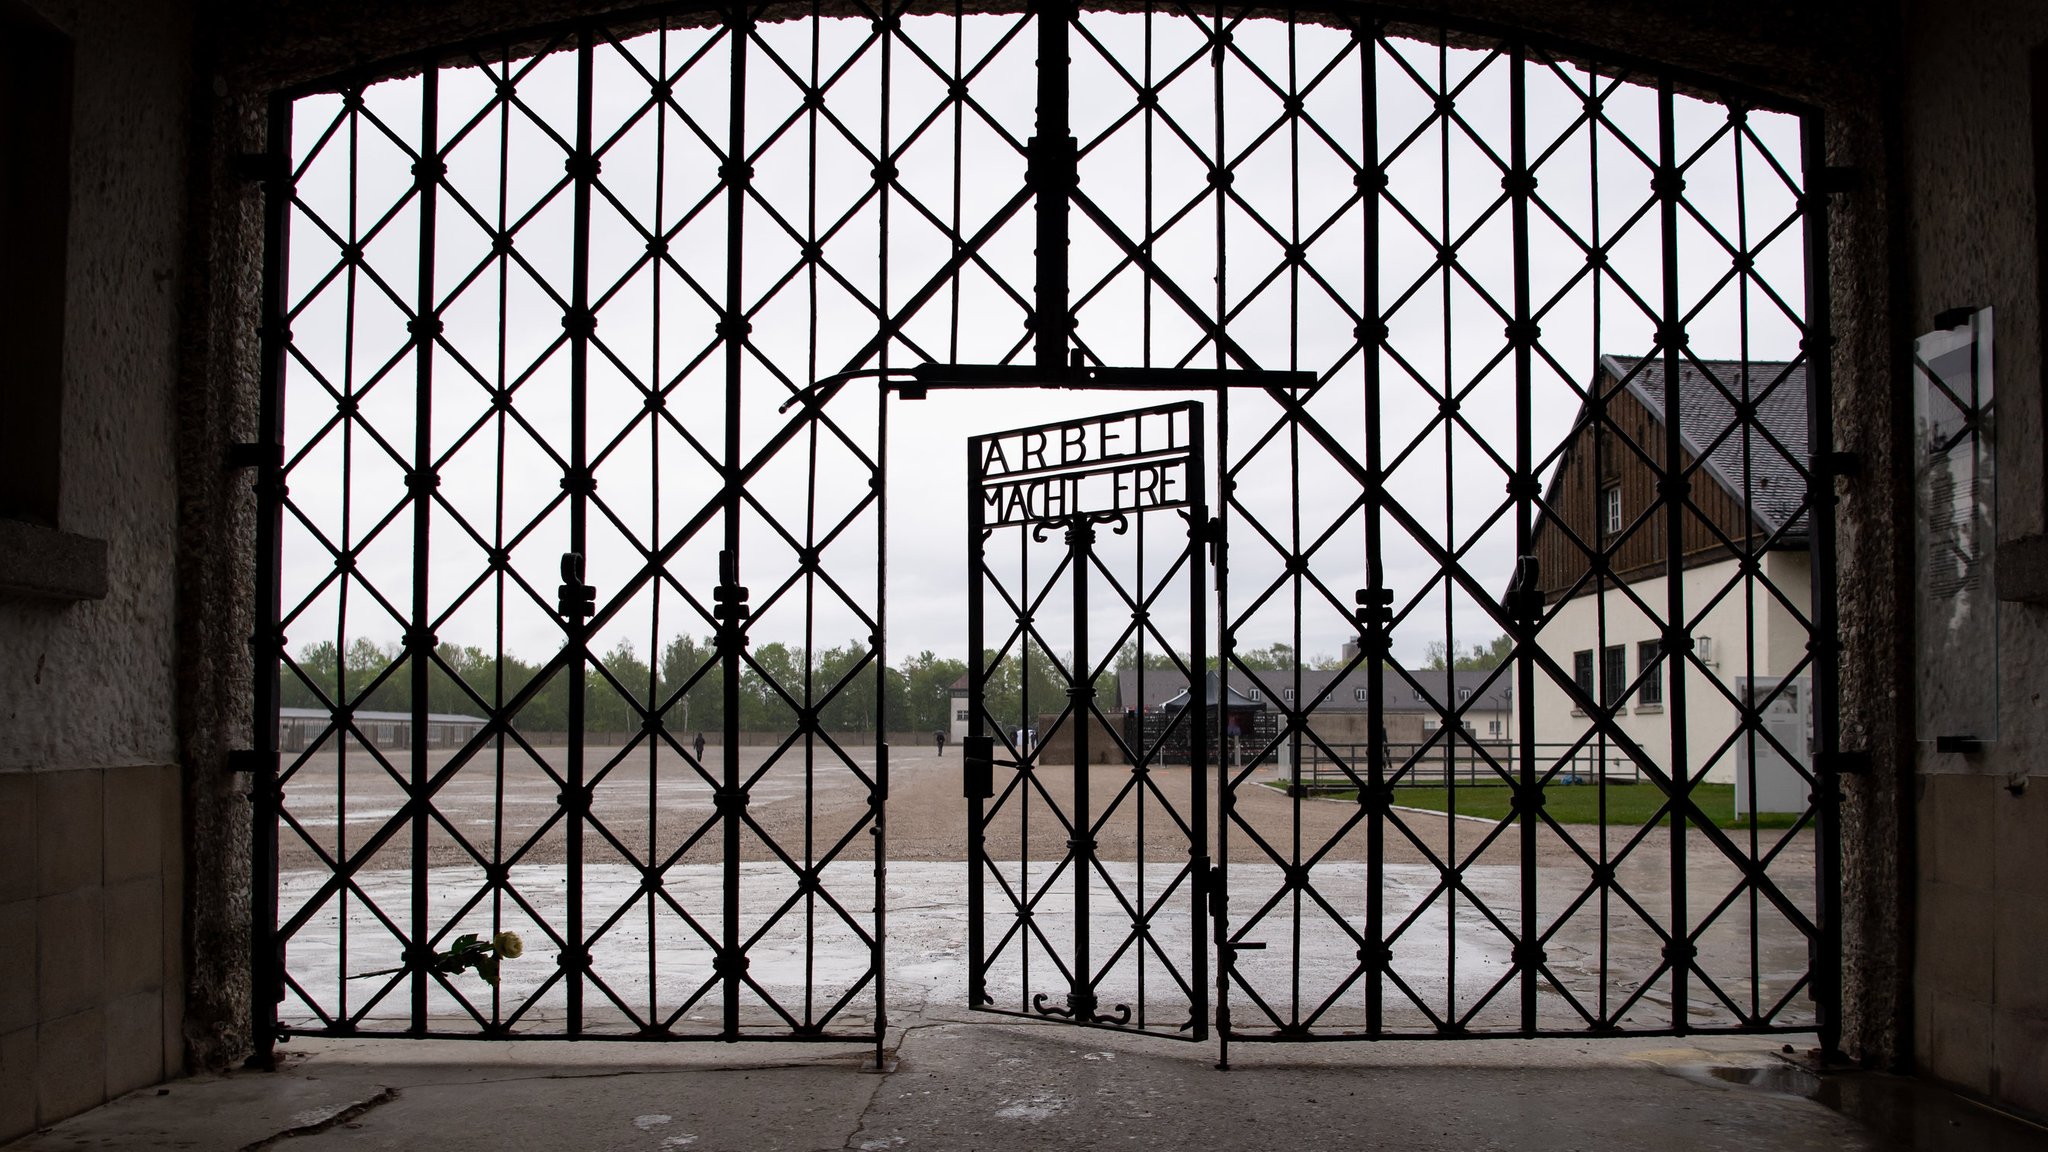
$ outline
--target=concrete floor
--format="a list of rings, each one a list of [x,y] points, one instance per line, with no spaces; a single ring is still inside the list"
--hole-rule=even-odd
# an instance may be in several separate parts
[[[667,1046],[354,1041],[292,1044],[281,1072],[186,1080],[140,1092],[11,1145],[9,1152],[160,1148],[220,1152],[404,1149],[593,1152],[1044,1149],[1603,1149],[1963,1149],[1986,1152],[2048,1147],[2044,1133],[1904,1081],[1853,1074],[1812,1075],[1760,1042],[1479,1042],[1238,1048],[1228,1073],[1213,1069],[1214,1048],[1050,1025],[961,1019],[955,1014],[923,1019],[895,1037],[895,1070],[883,1076],[864,1071],[861,1050],[762,1045]],[[1803,1094],[1814,1092],[1850,1109],[1841,1112]]]

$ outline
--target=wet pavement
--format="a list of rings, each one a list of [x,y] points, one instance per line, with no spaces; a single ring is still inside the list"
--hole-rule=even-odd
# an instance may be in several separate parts
[[[1396,811],[1385,825],[1380,869],[1368,867],[1370,830],[1356,803],[1291,796],[1264,786],[1270,767],[1246,775],[1230,821],[1212,820],[1211,852],[1226,860],[1240,1027],[1280,1029],[1312,1017],[1323,1032],[1364,1027],[1369,991],[1357,975],[1375,906],[1391,942],[1395,975],[1379,999],[1390,1029],[1433,1032],[1436,1021],[1463,1019],[1472,1030],[1518,1030],[1521,990],[1508,978],[1525,900],[1533,894],[1544,972],[1537,991],[1539,1027],[1568,1031],[1613,1018],[1629,1029],[1722,1026],[1753,1018],[1799,1027],[1815,1019],[1803,989],[1808,939],[1733,861],[1694,836],[1675,858],[1666,829],[1538,825],[1525,845],[1521,828],[1434,812]],[[280,909],[289,930],[287,1023],[352,1017],[368,1028],[404,1028],[411,1005],[395,981],[351,978],[397,966],[421,896],[429,931],[519,932],[535,955],[507,966],[503,989],[430,989],[435,1029],[463,1033],[516,1015],[521,1031],[560,1031],[570,1007],[551,960],[566,932],[571,870],[557,782],[519,750],[465,766],[436,794],[424,886],[412,873],[410,828],[393,837],[340,884],[321,858],[348,859],[405,801],[396,779],[355,752],[343,773],[332,756],[309,759],[285,785],[291,822],[281,845]],[[890,754],[887,874],[875,870],[869,786],[875,750],[847,747],[847,760],[745,747],[740,760],[752,780],[741,840],[739,929],[751,964],[741,1010],[749,1029],[787,1030],[781,1016],[855,1032],[870,1027],[876,1008],[869,972],[876,895],[886,892],[891,982],[944,973],[963,1003],[969,891],[958,755],[917,748]],[[652,1021],[684,1033],[717,1032],[721,1016],[711,960],[725,933],[723,835],[709,782],[668,751],[586,749],[597,784],[578,859],[583,932],[596,977],[585,990],[583,1019],[597,1030],[631,1032]],[[1183,817],[1193,808],[1186,769],[1160,769],[1132,788],[1127,773],[1097,766],[1090,934],[1104,999],[1149,1024],[1187,1021],[1198,909]],[[1062,870],[1074,784],[1072,768],[1046,767],[990,804],[985,923],[995,1001],[1028,1011],[1033,992],[1060,993],[1056,969],[1074,937],[1074,871]],[[1747,847],[1794,909],[1812,915],[1811,834],[1795,830]],[[1699,956],[1681,1007],[1665,959],[1668,938],[1681,922]],[[1149,932],[1133,940],[1140,909]]]
[[[9,1146],[11,1152],[112,1148],[263,1149],[917,1150],[1083,1148],[1969,1149],[2048,1148],[2040,1132],[1911,1081],[1813,1068],[1811,1036],[1231,1044],[1223,1072],[1217,1042],[1185,1038],[1198,915],[1182,838],[1164,813],[1190,803],[1185,776],[1166,772],[1099,827],[1103,865],[1091,874],[1089,927],[1106,1008],[1128,1005],[1149,1036],[966,1011],[969,924],[957,758],[922,750],[892,758],[888,870],[878,874],[863,826],[868,787],[849,767],[766,763],[766,750],[746,750],[757,780],[740,876],[743,934],[752,939],[743,1021],[781,1032],[790,1016],[857,1033],[887,1010],[883,1072],[871,1043],[292,1040],[277,1072],[194,1078],[142,1091]],[[1239,1029],[1267,1032],[1316,1012],[1317,1030],[1337,1034],[1364,1021],[1357,930],[1370,892],[1398,933],[1393,967],[1405,978],[1381,999],[1389,1024],[1427,1029],[1430,1013],[1471,1013],[1475,1028],[1516,1027],[1511,935],[1525,892],[1520,841],[1483,821],[1407,812],[1372,884],[1355,805],[1293,798],[1255,785],[1245,791],[1228,849],[1232,923],[1243,950],[1230,1004]],[[1661,829],[1546,828],[1530,845],[1546,952],[1538,1018],[1545,1028],[1583,1028],[1584,1011],[1620,1011],[1631,1028],[1712,1023],[1785,997],[1799,1020],[1805,940],[1741,890],[1739,871],[1707,850],[1674,859]],[[592,1036],[619,1040],[652,1018],[697,1041],[716,1036],[720,1004],[710,973],[725,873],[690,837],[712,813],[709,782],[625,755],[604,778],[580,872],[594,965],[583,1016]],[[566,845],[549,823],[557,788],[534,764],[465,768],[439,797],[425,905],[431,923],[521,930],[530,944],[496,993],[465,975],[430,996],[432,1026],[458,1033],[519,1011],[514,1032],[560,1031],[568,1010],[543,928],[567,903]],[[405,983],[363,974],[392,963],[416,893],[402,835],[335,892],[314,848],[343,852],[403,801],[391,776],[314,765],[286,787],[305,838],[288,837],[280,888],[287,917],[307,911],[290,945],[290,1020],[338,1010],[370,1028],[406,1026]],[[1046,772],[1035,826],[992,829],[988,921],[994,1007],[1028,1008],[1032,990],[1061,990],[1052,958],[1077,932],[1073,878],[1041,844],[1073,782]],[[1673,1005],[1655,922],[1680,912],[1697,926],[1702,970],[1757,972]],[[1801,833],[1761,848],[1796,900],[1810,900],[1811,849]],[[888,896],[886,1003],[865,980],[876,892]],[[1329,844],[1307,888],[1288,879],[1287,858]],[[1586,879],[1633,839],[1611,886]],[[825,858],[814,893],[798,891],[797,874]],[[1019,928],[1007,892],[1032,903],[1031,928]],[[502,890],[484,882],[497,861],[508,861]],[[643,860],[670,860],[651,889]],[[1144,940],[1131,935],[1134,908],[1147,908]]]

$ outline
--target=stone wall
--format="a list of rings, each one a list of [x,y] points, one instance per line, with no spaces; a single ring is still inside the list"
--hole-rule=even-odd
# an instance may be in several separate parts
[[[0,1142],[183,1070],[183,858],[175,693],[176,422],[179,307],[184,238],[190,13],[186,5],[29,0],[29,10],[73,40],[75,59],[62,389],[60,531],[106,543],[106,596],[82,601],[0,597],[0,864],[0,938],[8,951],[8,976],[0,982]]]
[[[2048,514],[2043,487],[2043,295],[2038,262],[2033,111],[2030,106],[2029,54],[2048,42],[2048,9],[2026,0],[1981,0],[1965,6],[1915,3],[1905,32],[1910,49],[1904,92],[1904,188],[1911,272],[1902,343],[1931,328],[1936,311],[1967,305],[1995,308],[1995,373],[1999,412],[1999,580],[2006,589],[2035,573]],[[2048,608],[2039,603],[2002,602],[1997,673],[2001,739],[1982,755],[1940,754],[1921,744],[1917,767],[1918,929],[1914,937],[1913,1051],[1923,1072],[2009,1108],[2048,1117],[2048,880],[2048,768],[2040,758],[2048,735],[2041,669],[2048,668]]]

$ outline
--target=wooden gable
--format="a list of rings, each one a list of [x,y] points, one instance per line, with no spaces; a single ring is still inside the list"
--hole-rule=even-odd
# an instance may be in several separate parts
[[[1597,590],[1595,580],[1579,585],[1591,566],[1590,551],[1603,547],[1612,550],[1609,575],[1630,583],[1666,573],[1666,510],[1660,506],[1646,518],[1643,513],[1658,502],[1658,475],[1666,455],[1664,423],[1603,367],[1597,378],[1597,395],[1607,397],[1607,421],[1585,423],[1575,432],[1545,494],[1549,509],[1537,522],[1534,541],[1539,580],[1547,603]],[[1685,568],[1710,563],[1731,555],[1713,529],[1739,544],[1760,531],[1736,497],[1706,468],[1691,471],[1690,505],[1681,505],[1682,553]],[[1605,492],[1611,487],[1620,490],[1622,531],[1618,539],[1600,535]],[[1693,467],[1692,453],[1680,450],[1683,467]],[[1569,527],[1570,533],[1558,530],[1557,520]]]

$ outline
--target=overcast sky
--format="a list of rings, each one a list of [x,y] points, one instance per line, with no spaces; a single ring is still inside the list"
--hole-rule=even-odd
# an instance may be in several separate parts
[[[1233,200],[1221,219],[1228,335],[1261,365],[1331,376],[1308,408],[1363,459],[1367,428],[1354,320],[1375,275],[1390,331],[1378,432],[1390,463],[1422,434],[1388,491],[1493,589],[1505,585],[1513,557],[1512,517],[1481,528],[1506,494],[1481,440],[1512,462],[1515,382],[1499,316],[1464,276],[1512,308],[1512,235],[1496,160],[1509,150],[1508,60],[1405,41],[1370,49],[1378,78],[1366,106],[1365,54],[1342,31],[1261,21],[1239,27],[1234,41],[1324,129],[1272,126],[1286,102],[1233,55],[1222,71]],[[756,160],[744,230],[742,290],[752,315],[741,450],[749,458],[791,419],[788,390],[855,364],[883,298],[892,313],[949,258],[945,224],[973,236],[1020,188],[1033,113],[1034,32],[1015,17],[906,18],[905,33],[942,71],[970,71],[975,110],[946,111],[899,158],[886,235],[865,149],[896,148],[944,102],[947,81],[900,42],[891,50],[889,119],[882,118],[883,63],[866,20],[763,24],[760,35],[797,77],[752,47],[745,119]],[[605,148],[591,228],[591,293],[602,300],[589,374],[589,451],[607,514],[591,513],[589,577],[604,600],[639,566],[631,538],[661,544],[714,495],[726,413],[714,304],[726,291],[727,214],[713,149],[727,137],[729,47],[720,40],[674,82],[675,104],[643,115],[651,75],[673,74],[717,33],[686,29],[597,50],[593,135]],[[437,506],[429,558],[431,609],[439,615],[487,571],[487,554],[557,498],[569,448],[568,361],[559,300],[571,282],[573,195],[559,186],[575,121],[575,53],[512,63],[519,106],[493,103],[497,78],[481,66],[441,71],[438,129],[449,169],[434,228],[434,296],[443,303],[429,433],[445,500],[486,542],[479,545]],[[420,217],[409,157],[368,118],[343,115],[339,96],[307,96],[294,113],[300,176],[289,272],[293,343],[286,407],[291,499],[332,544],[363,547],[357,570],[403,612],[410,605],[411,513],[375,531],[405,492],[400,462],[414,452],[418,373],[404,324],[419,291]],[[763,608],[754,639],[837,644],[866,637],[859,615],[819,585],[808,637],[802,590],[764,606],[796,554],[763,519],[821,538],[868,494],[864,456],[888,464],[889,654],[965,654],[967,436],[1162,401],[1160,394],[948,393],[889,404],[886,445],[878,429],[879,389],[862,380],[828,405],[833,428],[800,435],[749,485],[742,576]],[[1579,278],[1543,318],[1532,409],[1539,455],[1561,442],[1598,353],[1644,354],[1656,324],[1617,282],[1660,304],[1659,224],[1645,167],[1620,137],[1655,155],[1655,92],[1624,84],[1605,100],[1610,126],[1588,127],[1583,92],[1612,81],[1530,67],[1528,137],[1546,213],[1531,212],[1530,275],[1539,307]],[[1093,43],[1073,37],[1073,118],[1084,194],[1133,237],[1201,201],[1154,242],[1158,265],[1205,310],[1216,309],[1219,217],[1206,179],[1217,77],[1199,28],[1183,18],[1090,14],[1083,24],[1131,78],[1161,85],[1155,115]],[[1002,361],[1028,338],[1018,295],[1033,292],[1033,212],[1026,206],[890,345],[889,363]],[[1217,365],[1197,326],[1076,208],[1071,258],[1080,340],[1104,364]],[[1306,441],[1296,466],[1286,435],[1247,455],[1278,417],[1271,400],[1240,391],[1230,414],[1229,458],[1243,507],[1282,540],[1318,537],[1358,495],[1347,474]],[[1793,212],[1795,195],[1770,165],[1797,175],[1798,123],[1789,116],[1755,113],[1687,172],[1687,202],[1728,238],[1756,246]],[[495,645],[533,661],[560,646],[552,608],[568,517],[560,506],[511,549],[513,564],[544,602],[491,577],[436,629],[443,642]],[[291,648],[334,637],[396,641],[403,627],[351,578],[306,599],[335,567],[304,521],[287,517],[284,592]],[[1737,276],[1689,322],[1690,348],[1703,358],[1787,359],[1797,350],[1797,324],[1752,281]],[[648,649],[711,628],[668,586],[644,590],[598,642]],[[1483,641],[1498,629],[1440,582],[1397,638],[1397,654],[1416,660],[1432,640]],[[873,611],[878,510],[870,504],[822,555],[850,600]],[[1730,275],[1733,259],[1690,215],[1681,220],[1679,285],[1688,310]],[[366,108],[410,146],[420,141],[422,80],[411,76],[371,87]],[[1797,224],[1756,255],[1754,275],[1794,308],[1805,299]],[[1314,560],[1339,596],[1364,583],[1362,518],[1355,511]],[[1244,529],[1233,535],[1233,613],[1279,572],[1279,556]],[[1423,548],[1388,525],[1386,577],[1404,603],[1438,578]],[[1372,124],[1390,180],[1373,251],[1355,179]],[[721,536],[715,526],[682,549],[669,571],[708,605]],[[1675,135],[1686,156],[1728,122],[1725,108],[1680,97]],[[1303,650],[1335,653],[1349,632],[1339,610],[1310,606],[1301,618]],[[1292,641],[1296,619],[1285,597],[1244,623],[1241,644]],[[831,117],[798,117],[815,50]],[[1568,229],[1611,246],[1608,274],[1592,276]],[[797,274],[805,236],[825,237],[822,256],[840,276]],[[1434,87],[1447,82],[1468,128],[1433,119]],[[1461,274],[1434,267],[1436,236],[1458,237]],[[657,263],[629,217],[664,235],[686,219]],[[650,417],[636,380],[668,387],[665,418]],[[516,420],[491,414],[490,388],[513,382]],[[1447,386],[1470,427],[1432,425]],[[513,257],[492,257],[491,230],[513,225]],[[331,275],[347,243],[363,244],[363,266]],[[1303,268],[1284,268],[1288,240],[1303,243]],[[330,386],[361,413],[340,421]]]

